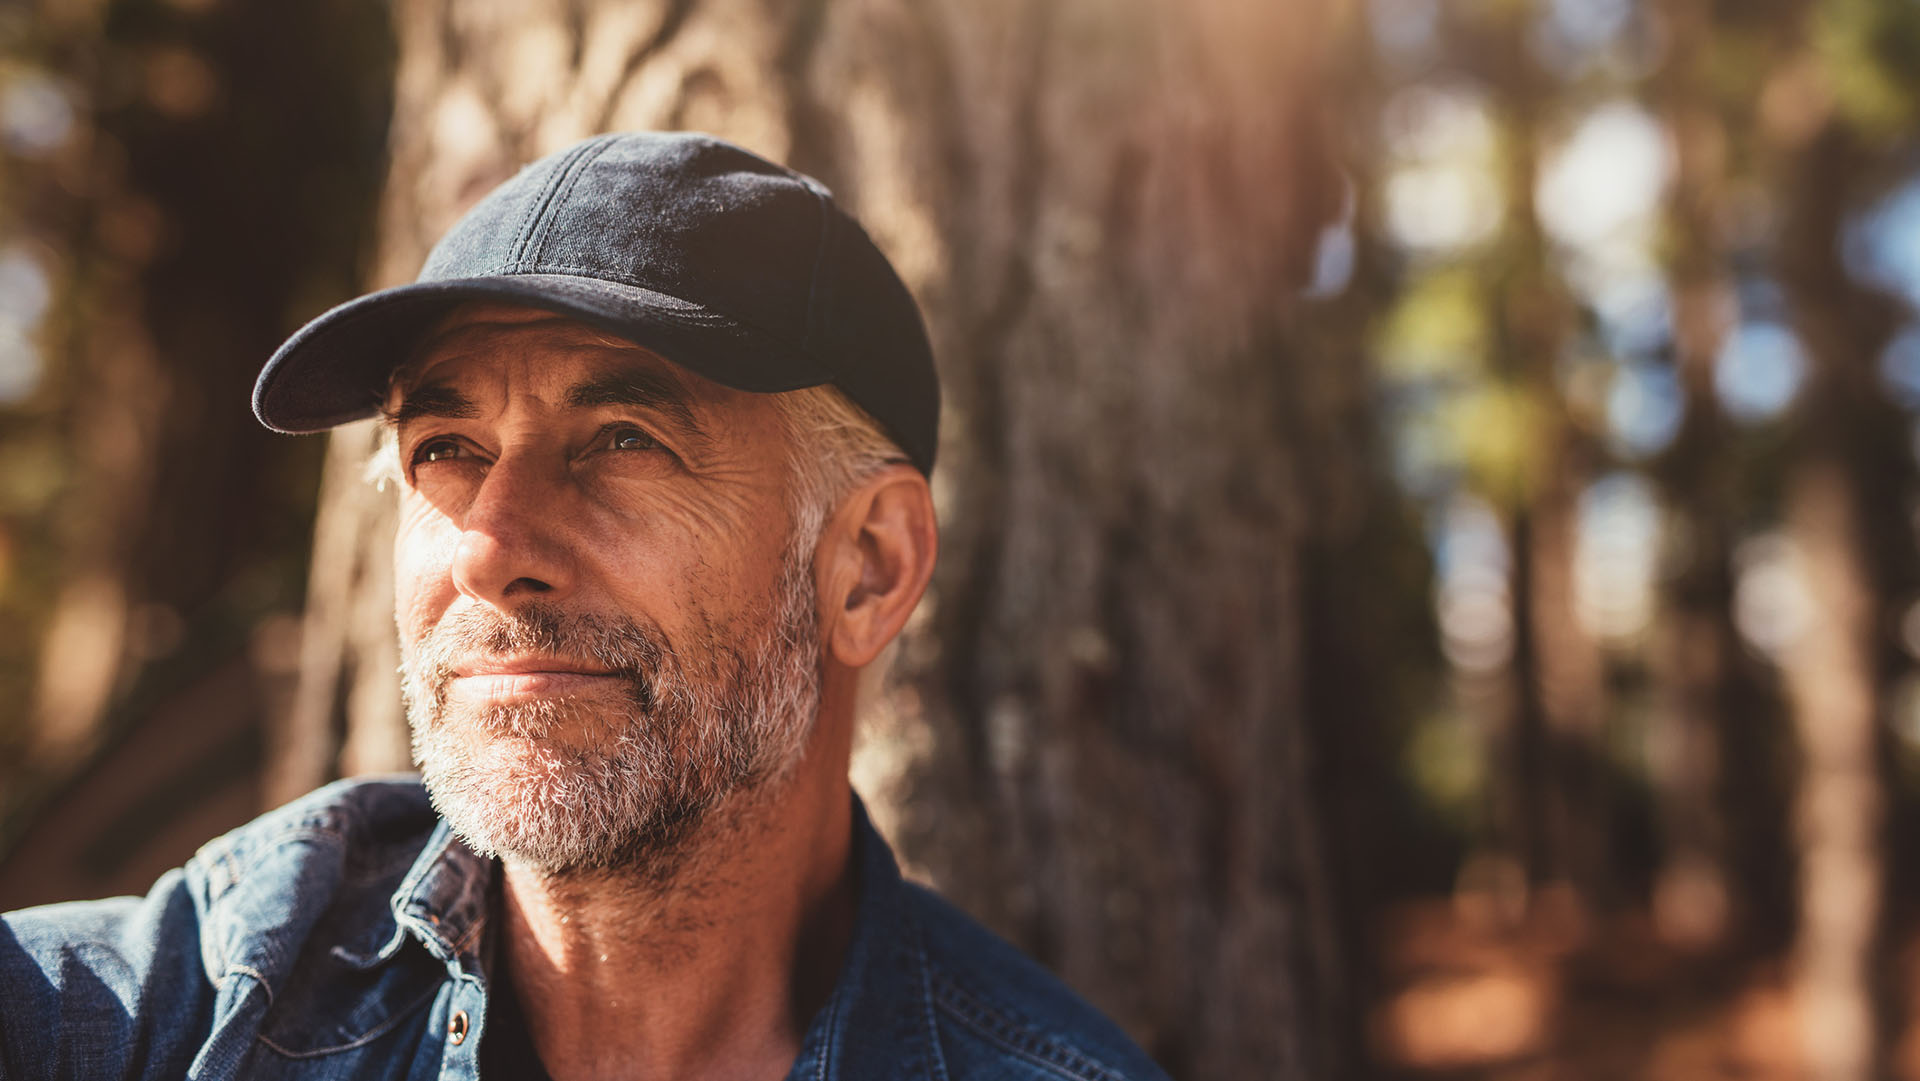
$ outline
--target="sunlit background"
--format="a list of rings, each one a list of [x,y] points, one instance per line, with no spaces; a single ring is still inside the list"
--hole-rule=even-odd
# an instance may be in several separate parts
[[[1366,359],[1378,422],[1370,437],[1408,530],[1383,534],[1373,672],[1397,705],[1384,729],[1350,737],[1380,763],[1335,855],[1365,926],[1356,950],[1371,1072],[1404,1077],[1920,1077],[1920,833],[1920,110],[1920,6],[1905,0],[1369,0],[1337,7],[1324,106],[1347,186],[1342,216],[1322,232],[1298,315],[1325,349]],[[248,370],[308,314],[352,292],[367,263],[391,63],[374,4],[314,5],[305,69],[278,73],[285,56],[251,57],[246,20],[203,29],[220,0],[169,0],[0,15],[0,703],[0,902],[138,887],[227,820],[251,813],[297,654],[319,448],[259,437],[244,414]],[[52,872],[89,784],[141,788],[131,761],[163,761],[172,743],[141,726],[148,715],[206,717],[196,752],[100,822],[82,872]],[[255,125],[254,157],[199,157],[216,125]],[[291,184],[335,219],[275,224]],[[184,372],[155,364],[185,342],[231,360]],[[206,447],[202,464],[177,475],[160,449]],[[160,822],[156,814],[191,793],[200,810]],[[142,555],[156,545],[198,554],[185,565]]]
[[[1445,674],[1404,732],[1402,777],[1458,847],[1447,915],[1404,909],[1407,931],[1387,948],[1378,1038],[1402,1068],[1485,1069],[1502,1076],[1859,1076],[1916,1069],[1902,1022],[1875,1038],[1875,1010],[1900,1018],[1913,1009],[1902,955],[1914,916],[1906,847],[1920,732],[1920,613],[1914,589],[1915,454],[1920,451],[1920,180],[1914,90],[1920,66],[1920,23],[1911,4],[1749,4],[1560,0],[1530,5],[1373,0],[1364,7],[1368,71],[1345,89],[1357,209],[1347,229],[1324,237],[1313,297],[1374,288],[1378,315],[1368,322],[1393,482],[1418,513],[1432,570],[1431,613]]]

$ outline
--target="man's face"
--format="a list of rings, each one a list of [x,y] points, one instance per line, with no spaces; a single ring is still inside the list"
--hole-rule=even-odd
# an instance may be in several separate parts
[[[785,432],[770,398],[729,390],[570,320],[525,309],[476,308],[450,318],[398,381],[386,407],[395,421],[403,492],[396,548],[396,611],[415,754],[438,809],[473,847],[556,871],[614,868],[668,870],[677,852],[733,793],[752,791],[779,777],[799,757],[818,701],[818,640],[808,538],[790,538]]]

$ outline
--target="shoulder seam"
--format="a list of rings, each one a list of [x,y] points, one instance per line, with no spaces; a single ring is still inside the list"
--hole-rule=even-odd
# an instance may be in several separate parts
[[[276,812],[272,812],[208,842],[194,856],[204,863],[213,856],[221,872],[221,881],[211,900],[228,892],[267,854],[280,845],[299,836],[340,837],[346,832],[334,808],[330,805],[308,810],[283,822],[272,821]]]
[[[1124,1076],[1072,1046],[1040,1035],[1027,1026],[1013,1020],[961,986],[943,973],[935,973],[935,1001],[943,1011],[973,1031],[1026,1060],[1074,1081],[1125,1081]]]
[[[201,934],[218,936],[214,941],[222,967],[230,970],[240,967],[233,964],[234,956],[225,937],[228,909],[235,888],[280,846],[297,839],[336,840],[342,836],[341,831],[318,828],[309,823],[302,822],[273,832],[245,851],[229,845],[222,854],[221,859],[226,878],[223,888],[216,894],[210,894]]]
[[[209,902],[216,902],[273,850],[297,838],[345,838],[354,824],[342,806],[341,795],[355,790],[396,783],[400,778],[376,777],[336,781],[207,842],[192,858],[209,869]],[[218,869],[220,882],[210,881]],[[320,799],[324,792],[330,798]]]

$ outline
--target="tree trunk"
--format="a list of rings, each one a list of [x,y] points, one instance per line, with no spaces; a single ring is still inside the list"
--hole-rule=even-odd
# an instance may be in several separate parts
[[[1662,10],[1670,41],[1659,97],[1676,156],[1668,217],[1674,241],[1668,271],[1673,311],[1674,364],[1684,391],[1684,410],[1676,438],[1654,468],[1680,543],[1671,546],[1650,665],[1656,703],[1650,736],[1656,806],[1663,850],[1652,891],[1655,925],[1668,941],[1698,950],[1724,945],[1735,931],[1760,931],[1748,941],[1764,945],[1768,878],[1750,859],[1736,861],[1735,827],[1778,845],[1785,840],[1761,828],[1769,775],[1763,756],[1769,706],[1751,673],[1734,623],[1733,532],[1736,492],[1730,425],[1718,404],[1714,369],[1738,308],[1727,270],[1726,210],[1728,135],[1707,80],[1713,26],[1710,5],[1702,0],[1667,0]]]
[[[1513,462],[1511,476],[1495,478],[1495,499],[1507,512],[1513,636],[1511,703],[1496,783],[1507,792],[1499,825],[1509,857],[1518,861],[1533,886],[1556,880],[1572,884],[1587,901],[1600,900],[1608,891],[1609,819],[1603,740],[1607,692],[1599,646],[1575,616],[1574,569],[1578,500],[1593,475],[1591,438],[1571,414],[1558,387],[1557,370],[1573,329],[1575,308],[1552,258],[1535,202],[1550,83],[1530,48],[1527,9],[1517,6],[1490,20],[1484,43],[1485,64],[1510,151],[1503,157],[1508,216],[1490,258],[1489,325],[1494,328],[1491,362],[1498,379],[1526,405],[1521,422],[1528,459]]]
[[[1888,682],[1887,650],[1878,628],[1891,625],[1890,599],[1907,595],[1897,585],[1893,567],[1911,560],[1911,537],[1893,493],[1912,490],[1906,420],[1876,390],[1875,362],[1904,316],[1899,302],[1856,284],[1841,263],[1837,241],[1872,176],[1874,157],[1837,114],[1787,157],[1786,198],[1779,263],[1796,327],[1806,344],[1811,368],[1799,405],[1784,517],[1806,602],[1806,618],[1782,657],[1784,682],[1802,757],[1793,821],[1799,859],[1799,937],[1795,946],[1796,990],[1809,1075],[1819,1081],[1859,1081],[1880,1076],[1889,1043],[1884,994],[1890,973],[1882,969],[1888,760],[1881,688]]]
[[[1305,467],[1336,478],[1347,463],[1316,459],[1287,429],[1313,361],[1286,348],[1287,314],[1333,194],[1312,101],[1319,9],[1240,0],[937,4],[880,0],[776,6],[717,0],[646,4],[409,0],[395,5],[402,54],[378,286],[408,279],[428,246],[467,204],[525,160],[602,129],[704,128],[821,177],[866,224],[924,305],[949,400],[936,495],[944,521],[940,570],[889,679],[870,698],[855,778],[907,864],[1088,992],[1176,1074],[1196,1078],[1329,1076],[1321,982],[1335,973],[1301,717],[1299,552],[1309,514],[1294,480]],[[343,706],[342,693],[389,647],[349,613],[379,606],[335,596],[310,625],[297,746],[327,747],[343,714],[349,744],[399,747],[391,695]],[[333,455],[314,587],[374,592],[384,549],[364,502],[385,498],[350,485],[357,448]]]

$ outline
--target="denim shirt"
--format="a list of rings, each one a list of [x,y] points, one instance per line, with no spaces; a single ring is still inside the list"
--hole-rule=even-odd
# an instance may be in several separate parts
[[[186,865],[163,876],[146,897],[51,905],[0,916],[0,1078],[454,1079],[475,1077],[486,1030],[488,991],[484,947],[495,864],[474,854],[436,818],[416,778],[340,781],[208,844]],[[855,857],[861,870],[856,927],[835,988],[808,1027],[788,1078],[816,1081],[1023,1079],[1114,1081],[1165,1077],[1118,1029],[1037,965],[936,896],[901,879],[890,852],[855,799]]]

